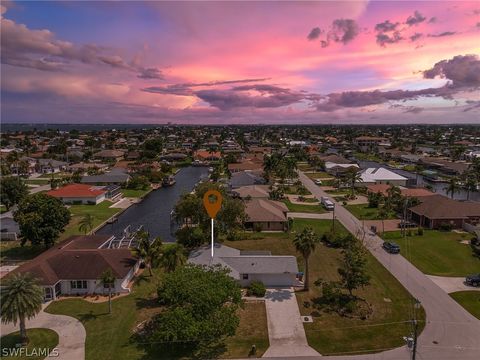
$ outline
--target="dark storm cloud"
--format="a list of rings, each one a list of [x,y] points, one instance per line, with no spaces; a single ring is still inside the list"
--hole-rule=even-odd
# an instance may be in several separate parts
[[[456,88],[463,87],[469,87],[473,86],[476,87],[480,86],[480,61],[477,55],[459,55],[449,60],[443,60],[437,63],[430,69],[423,72],[423,76],[426,78],[432,78],[439,77],[451,80],[452,86]]]
[[[387,32],[395,31],[399,25],[399,22],[393,23],[388,20],[384,21],[384,22],[376,24],[375,29],[375,31],[382,33]]]
[[[376,35],[376,41],[380,46],[385,47],[387,43],[388,44],[394,44],[399,42],[404,39],[403,38],[400,33],[401,32],[396,31],[391,34],[391,35],[383,33],[380,33]]]
[[[22,24],[18,24],[10,19],[5,18],[2,13],[1,24],[1,63],[13,66],[29,68],[44,71],[55,71],[64,70],[72,66],[72,62],[78,62],[93,65],[106,65],[111,67],[139,73],[139,77],[146,78],[152,78],[147,76],[157,75],[153,78],[158,78],[161,74],[160,70],[152,68],[146,69],[134,61],[128,62],[120,56],[114,53],[106,47],[98,46],[94,44],[78,45],[71,42],[57,39],[54,33],[46,29],[40,30],[32,30]]]
[[[426,17],[422,15],[419,11],[415,11],[413,15],[408,17],[406,21],[406,24],[410,26],[416,25],[421,23],[425,21],[426,19]]]
[[[447,32],[443,32],[438,34],[428,34],[429,37],[440,37],[451,36],[456,34],[456,32],[449,31],[445,31]]]
[[[322,30],[318,27],[314,27],[310,32],[307,37],[308,40],[314,40],[318,38],[322,32]]]
[[[143,68],[137,76],[138,78],[147,79],[163,79],[164,77],[162,73],[159,69],[155,68]]]
[[[179,95],[186,96],[190,96],[195,95],[194,90],[191,88],[196,87],[213,86],[243,83],[258,82],[269,80],[269,78],[253,78],[251,79],[227,80],[221,81],[217,81],[198,83],[186,83],[174,84],[166,86],[156,86],[140,89],[143,91],[152,93],[165,94]]]
[[[411,99],[415,99],[421,96],[442,96],[448,94],[449,90],[444,87],[440,88],[431,88],[420,90],[411,91],[409,90],[402,90],[382,91],[378,90],[368,91],[350,91],[338,93],[332,93],[327,96],[327,101],[316,105],[316,108],[321,111],[331,111],[343,108],[351,108],[382,104],[391,101],[401,101]]]
[[[409,37],[412,42],[416,41],[417,40],[423,36],[423,34],[421,33],[416,33],[414,34]]]
[[[304,99],[305,95],[285,89],[263,92],[269,96],[259,95],[259,96],[247,94],[241,91],[232,89],[230,90],[201,90],[196,92],[196,96],[213,106],[221,110],[230,110],[236,108],[246,107],[261,108],[274,108],[291,105]]]
[[[324,39],[321,39],[320,42],[322,48],[329,46],[331,42],[347,44],[357,37],[360,32],[360,28],[354,19],[345,19],[335,19],[332,23]],[[317,27],[312,29],[310,33],[307,37],[310,40],[315,40],[324,32]]]

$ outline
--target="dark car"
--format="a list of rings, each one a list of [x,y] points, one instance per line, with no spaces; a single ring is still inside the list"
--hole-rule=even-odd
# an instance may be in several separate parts
[[[417,224],[413,222],[405,221],[401,221],[398,225],[399,228],[413,228],[417,227]]]
[[[470,286],[479,287],[480,285],[480,274],[475,274],[471,275],[468,275],[465,280],[465,283]]]
[[[387,252],[392,254],[396,254],[400,253],[400,247],[398,244],[391,242],[384,242],[382,246]]]

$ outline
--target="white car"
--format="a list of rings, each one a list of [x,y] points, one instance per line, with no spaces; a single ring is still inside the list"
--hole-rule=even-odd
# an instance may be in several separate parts
[[[315,179],[314,182],[316,185],[322,185],[322,181],[319,179]]]

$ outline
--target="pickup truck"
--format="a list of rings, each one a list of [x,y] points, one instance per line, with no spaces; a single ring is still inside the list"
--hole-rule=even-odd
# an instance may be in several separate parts
[[[329,211],[333,211],[335,206],[335,204],[327,197],[321,197],[321,202],[325,209]]]

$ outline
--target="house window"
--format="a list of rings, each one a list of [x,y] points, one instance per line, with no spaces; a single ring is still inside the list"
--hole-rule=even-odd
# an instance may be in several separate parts
[[[249,275],[247,274],[242,274],[242,279],[244,280],[248,280],[249,279]]]
[[[71,289],[87,289],[87,281],[85,280],[75,280],[77,281],[72,281],[70,282],[71,286]]]

